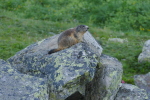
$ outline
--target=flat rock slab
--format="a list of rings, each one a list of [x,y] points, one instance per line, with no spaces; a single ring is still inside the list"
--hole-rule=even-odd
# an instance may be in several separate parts
[[[49,96],[47,92],[47,86],[45,82],[45,79],[35,77],[18,73],[13,69],[12,69],[10,64],[5,61],[0,59],[0,100],[48,100],[48,96]]]

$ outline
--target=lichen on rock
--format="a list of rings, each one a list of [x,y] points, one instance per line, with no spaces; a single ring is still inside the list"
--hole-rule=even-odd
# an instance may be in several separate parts
[[[123,71],[122,68],[122,64],[115,58],[105,55],[101,55],[99,65],[98,63],[97,69],[95,73],[95,75],[92,81],[88,84],[87,85],[86,90],[87,88],[86,93],[86,97],[85,95],[86,100],[114,100],[115,97],[119,89]]]
[[[50,56],[48,53],[49,50],[57,47],[57,42],[56,44],[59,35],[51,38],[45,39],[40,42],[38,42],[29,46],[23,50],[19,52],[14,56],[8,59],[8,62],[16,69],[20,72],[26,74],[42,78],[47,77],[49,89],[49,94],[51,99],[58,100],[64,99],[66,98],[77,91],[83,95],[85,94],[85,84],[92,80],[94,76],[95,71],[98,61],[98,57],[91,48],[90,43],[91,42],[85,43],[86,42],[76,44],[71,47],[52,54]],[[101,47],[98,48],[101,49]],[[42,45],[47,45],[45,46]]]
[[[47,87],[45,79],[39,78],[33,76],[27,75],[22,74],[17,72],[13,69],[12,68],[10,64],[5,61],[0,59],[0,99],[3,100],[36,100],[48,100],[48,96],[49,96],[47,92]]]

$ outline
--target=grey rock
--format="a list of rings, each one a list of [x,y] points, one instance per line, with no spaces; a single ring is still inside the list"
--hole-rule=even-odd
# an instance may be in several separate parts
[[[46,77],[44,76],[51,72],[48,70],[52,65],[53,67],[55,63],[52,59],[58,60],[49,55],[48,56],[48,51],[50,50],[58,47],[57,42],[58,38],[60,34],[57,35],[49,38],[48,38],[33,44],[20,51],[10,58],[8,60],[12,66],[22,73],[28,74],[40,77]],[[69,49],[67,50],[74,50],[74,55],[77,55],[77,53],[79,57],[81,55],[85,56],[84,54],[85,51],[84,48],[88,48],[87,52],[91,52],[91,51],[97,55],[97,57],[101,55],[102,49],[102,48],[96,41],[89,32],[86,32],[84,36],[84,42],[86,42],[85,45],[87,47],[79,47],[79,49],[76,49],[76,47],[82,43],[76,45]],[[60,54],[62,57],[67,54],[62,55],[61,54],[63,54],[63,51],[66,52],[66,50],[63,50],[58,53],[54,53],[55,56]],[[79,50],[80,52],[80,53],[78,52]],[[68,59],[63,59],[66,60]],[[82,52],[83,50],[84,52]]]
[[[141,89],[134,85],[128,84],[122,84],[122,85],[119,90],[116,96],[115,100],[149,100],[146,92],[144,89]]]
[[[117,93],[120,86],[121,81],[122,77],[123,69],[122,70],[122,65],[117,59],[106,55],[102,55],[100,58],[100,62],[97,67],[97,69],[95,73],[94,79],[88,84],[87,83],[86,90],[86,94],[85,96],[86,100],[114,100],[115,97]]]
[[[144,75],[135,75],[134,78],[135,85],[142,89],[146,90],[149,98],[150,100],[150,72]]]
[[[48,69],[52,66],[47,66],[50,62],[51,64],[51,55],[48,55],[48,52],[50,49],[57,48],[58,44],[57,46],[57,40],[59,36],[60,35],[56,35],[56,36],[51,37],[47,39],[43,39],[43,40],[36,43],[32,44],[24,49],[18,52],[13,56],[8,59],[7,61],[11,64],[13,68],[18,69],[16,70],[22,73],[36,76],[41,77],[45,77],[49,72],[49,70]]]
[[[22,73],[32,75],[38,77],[47,77],[48,81],[49,92],[50,98],[52,100],[63,100],[75,93],[80,93],[78,94],[84,95],[85,93],[85,84],[92,80],[93,77],[95,72],[98,61],[98,55],[101,55],[102,49],[101,47],[92,36],[89,32],[87,32],[84,38],[84,42],[83,43],[79,43],[71,47],[49,55],[48,52],[51,49],[57,48],[58,47],[57,42],[59,35],[54,36],[50,38],[45,39],[29,46],[17,53],[12,57],[7,60],[12,66],[14,68],[18,71]]]
[[[5,61],[0,59],[0,100],[48,100],[49,96],[47,92],[47,86],[45,82],[45,79],[39,78],[32,76],[22,74],[17,72],[13,69],[12,69],[10,64]]]
[[[138,59],[139,62],[150,62],[150,40],[149,40],[145,42],[143,47],[142,52],[139,56]]]
[[[54,99],[59,100],[64,99],[78,91],[80,94],[84,95],[85,93],[85,86],[94,76],[94,75],[98,61],[96,55],[90,51],[90,49],[87,44],[83,43],[79,43],[65,50],[52,54],[49,61],[52,61],[46,66],[50,66],[50,74],[48,74],[48,77],[50,85],[50,96],[52,100]],[[52,97],[55,95],[55,98]]]
[[[88,31],[84,34],[83,41],[88,44],[91,50],[99,57],[100,57],[103,49],[98,43],[92,35],[91,35]]]
[[[108,41],[114,42],[123,43],[128,42],[128,40],[127,39],[115,38],[109,38]]]

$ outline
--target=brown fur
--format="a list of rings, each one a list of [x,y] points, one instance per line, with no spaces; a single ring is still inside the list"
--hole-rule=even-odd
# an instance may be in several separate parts
[[[75,28],[66,30],[67,31],[62,32],[58,39],[58,48],[57,49],[53,49],[48,52],[48,54],[49,54],[62,50],[67,48],[82,41],[83,36],[85,32],[89,29],[88,26],[82,25],[80,25],[76,27]]]

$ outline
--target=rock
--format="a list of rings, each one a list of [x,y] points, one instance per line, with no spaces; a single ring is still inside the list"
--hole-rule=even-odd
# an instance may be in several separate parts
[[[9,64],[5,61],[0,59],[0,100],[48,100],[48,96],[49,96],[47,93],[47,86],[45,82],[46,82],[45,79],[39,78],[32,76],[26,75],[19,73],[18,73],[13,69],[12,69],[10,64]]]
[[[115,100],[149,100],[146,92],[144,89],[141,89],[136,86],[129,84],[122,84],[122,85],[119,90],[116,96]]]
[[[145,75],[135,75],[134,78],[135,85],[142,89],[145,89],[147,91],[149,99],[150,99],[150,72]]]
[[[145,42],[143,47],[142,52],[139,56],[138,59],[139,62],[150,62],[150,40],[149,40]]]
[[[50,93],[50,97],[51,97],[55,100],[55,99],[58,100],[64,99],[73,94],[76,92],[78,92],[83,95],[85,94],[85,86],[94,76],[94,75],[98,61],[96,55],[90,51],[90,49],[86,43],[79,43],[65,50],[49,55],[50,56],[48,61],[50,61],[50,63],[46,65],[50,68],[49,71],[48,78],[50,85],[50,87],[49,87],[51,91]],[[55,95],[55,98],[52,97]],[[47,57],[46,59],[48,59]]]
[[[88,84],[87,83],[86,90],[86,94],[85,96],[86,100],[114,100],[115,97],[117,93],[120,86],[121,81],[122,77],[123,70],[122,68],[122,64],[116,59],[112,57],[106,55],[102,55],[100,58],[100,62],[98,67],[97,65],[97,69],[95,73],[94,79]]]
[[[91,50],[99,57],[100,57],[103,49],[98,43],[92,35],[88,32],[87,31],[84,35],[83,39],[85,43],[87,43]]]
[[[55,60],[53,59],[58,60],[49,55],[48,56],[48,51],[50,50],[58,47],[57,42],[57,40],[60,34],[55,36],[54,36],[43,40],[29,46],[17,53],[12,57],[8,59],[8,63],[9,61],[13,68],[15,68],[22,73],[28,74],[40,77],[46,77],[44,76],[51,72],[49,70],[49,67],[53,66],[55,62],[52,62]],[[89,32],[86,32],[84,36],[84,41],[86,46],[82,48],[81,46],[77,49],[75,48],[79,46],[78,45],[82,44],[82,43],[74,45],[72,48],[68,49],[69,50],[67,51],[74,50],[74,55],[79,54],[79,59],[81,55],[85,56],[86,48],[87,47],[88,48],[90,49],[86,51],[89,52],[92,50],[92,52],[96,54],[98,56],[100,56],[102,51],[102,48],[96,41]],[[62,56],[67,54],[60,55],[65,51],[66,52],[67,50],[63,50],[58,53],[54,53],[53,55],[58,55],[64,57]],[[78,52],[79,50],[80,52],[80,53]],[[85,48],[85,50],[83,49]],[[74,59],[73,57],[72,59]],[[85,52],[82,52],[83,51]]]
[[[33,44],[18,52],[13,56],[11,57],[7,60],[12,66],[13,67],[18,70],[18,71],[22,73],[36,76],[41,77],[45,77],[49,72],[49,70],[48,70],[50,66],[46,66],[50,63],[51,63],[51,55],[48,55],[48,52],[50,49],[57,48],[58,44],[57,46],[57,40],[59,36],[60,35],[56,35],[56,36],[51,37],[47,39],[43,39],[43,40]]]
[[[98,61],[98,55],[101,55],[102,49],[101,47],[92,36],[88,31],[84,37],[84,42],[87,42],[85,43],[79,43],[71,47],[49,55],[48,52],[51,49],[57,48],[57,40],[59,36],[59,35],[54,36],[31,45],[22,50],[12,57],[7,60],[12,66],[13,67],[18,71],[22,73],[32,75],[38,77],[47,77],[48,81],[49,92],[50,98],[52,100],[63,100],[76,95],[76,93],[81,95],[79,96],[77,95],[76,97],[82,97],[85,93],[85,85],[90,81],[93,79],[96,68]]]
[[[127,39],[115,38],[109,38],[108,41],[115,42],[124,43],[129,41]]]

